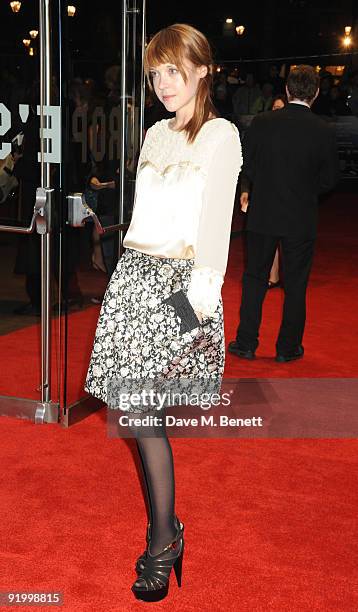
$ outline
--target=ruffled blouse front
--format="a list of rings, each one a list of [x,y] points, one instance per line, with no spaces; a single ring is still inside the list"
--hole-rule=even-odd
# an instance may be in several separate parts
[[[132,219],[123,243],[124,247],[134,249],[153,256],[166,258],[195,259],[187,296],[195,311],[212,317],[218,304],[227,264],[232,216],[237,180],[242,164],[241,144],[237,128],[227,120],[218,118],[205,122],[193,144],[188,144],[185,132],[170,130],[169,120],[159,121],[147,131],[138,162],[135,199]]]

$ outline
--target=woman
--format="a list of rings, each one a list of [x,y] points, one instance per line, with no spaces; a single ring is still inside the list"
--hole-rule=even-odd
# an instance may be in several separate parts
[[[270,273],[268,284],[268,288],[271,289],[275,288],[282,287],[282,284],[279,277],[279,248],[277,248],[272,266]],[[249,197],[249,186],[248,182],[245,177],[242,177],[241,182],[241,194],[240,199],[241,209],[243,212],[247,212]],[[275,97],[273,101],[271,110],[273,111],[282,109],[286,105],[287,101],[286,97],[282,94],[280,94]]]
[[[189,379],[202,380],[207,384],[221,381],[224,367],[224,342],[221,288],[226,268],[232,215],[237,179],[242,163],[240,139],[236,127],[225,119],[218,118],[211,100],[212,60],[209,44],[202,33],[185,24],[175,24],[158,32],[146,47],[144,67],[149,81],[160,101],[176,117],[161,120],[148,129],[138,162],[135,201],[131,223],[123,243],[125,250],[109,283],[101,309],[86,385],[87,392],[105,401],[118,375],[126,388],[136,382],[136,390],[147,380]],[[158,601],[167,595],[170,573],[173,566],[180,585],[184,542],[183,536],[184,526],[174,513],[174,475],[172,451],[164,427],[154,427],[152,437],[138,436],[136,440],[144,471],[150,516],[147,532],[147,548],[137,561],[138,577],[131,589],[136,597],[148,601]],[[152,406],[132,406],[127,410],[139,416],[156,412]]]

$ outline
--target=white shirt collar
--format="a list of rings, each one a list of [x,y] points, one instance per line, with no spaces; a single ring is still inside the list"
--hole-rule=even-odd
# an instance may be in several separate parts
[[[293,99],[292,101],[291,99],[289,103],[292,103],[302,105],[307,107],[310,108],[310,105],[304,101],[302,100],[297,99]]]

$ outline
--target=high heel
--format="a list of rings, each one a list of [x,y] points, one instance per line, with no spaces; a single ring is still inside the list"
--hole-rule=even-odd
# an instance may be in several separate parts
[[[139,556],[136,562],[135,568],[138,574],[139,574],[144,570],[146,558],[147,558],[147,549],[149,545],[151,537],[151,524],[149,520],[147,527],[146,537],[147,547],[145,551]],[[177,530],[181,529],[183,532],[184,528],[184,524],[180,522],[177,516],[175,515],[174,519],[174,523]]]
[[[160,553],[153,555],[150,552],[150,545],[148,545],[145,566],[143,571],[132,586],[132,590],[136,598],[145,601],[160,601],[168,595],[170,574],[173,567],[178,586],[181,587],[182,581],[182,568],[184,548],[184,544],[183,529],[178,529],[176,536],[169,545],[164,548]]]
[[[173,565],[177,581],[178,587],[181,587],[182,570],[182,566],[184,547],[184,539],[183,541],[183,546],[182,551],[180,555]]]

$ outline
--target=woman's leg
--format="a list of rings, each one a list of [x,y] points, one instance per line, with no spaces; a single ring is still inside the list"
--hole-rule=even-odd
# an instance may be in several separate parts
[[[144,480],[145,486],[146,498],[146,502],[148,513],[148,519],[151,525],[152,525],[153,518],[150,495],[145,466],[143,461],[142,456],[139,450],[138,444],[137,443],[138,453],[142,469],[142,475]]]
[[[279,246],[276,250],[276,251],[272,267],[270,272],[269,281],[269,282],[273,283],[277,283],[279,280]]]
[[[92,235],[92,264],[95,270],[101,271],[105,273],[107,272],[103,257],[102,248],[101,244],[100,237],[95,226],[93,226]]]
[[[177,533],[175,525],[175,488],[173,455],[165,427],[165,416],[160,410],[153,413],[130,414],[140,418],[151,415],[162,421],[151,426],[136,427],[133,431],[142,463],[144,475],[146,482],[151,511],[151,529],[150,552],[153,556],[160,552],[173,540]]]

